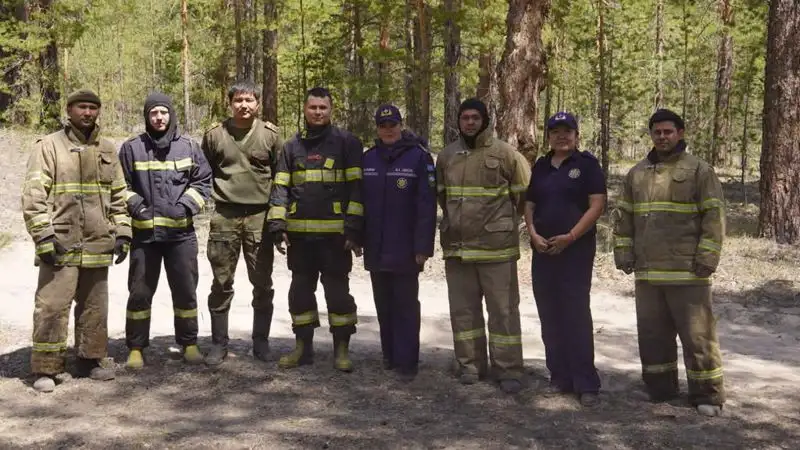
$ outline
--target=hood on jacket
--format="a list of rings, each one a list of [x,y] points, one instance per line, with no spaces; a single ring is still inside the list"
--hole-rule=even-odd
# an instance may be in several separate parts
[[[177,119],[171,99],[167,95],[157,92],[149,94],[145,101],[143,112],[147,133],[155,145],[159,149],[164,149],[169,148],[170,143],[177,135]],[[166,107],[169,113],[169,122],[165,131],[155,131],[150,124],[149,117],[149,112],[157,106],[161,106]]]
[[[401,134],[401,138],[396,142],[390,145],[384,144],[380,139],[376,139],[375,143],[375,147],[382,157],[387,160],[395,160],[406,151],[413,148],[420,147],[427,149],[428,148],[427,141],[408,130],[403,130]]]

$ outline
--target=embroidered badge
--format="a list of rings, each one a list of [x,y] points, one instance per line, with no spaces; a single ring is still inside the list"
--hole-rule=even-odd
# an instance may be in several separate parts
[[[430,188],[431,187],[435,187],[436,185],[436,178],[435,176],[431,174],[428,178]]]
[[[405,178],[398,178],[396,184],[399,189],[404,189],[407,187],[408,183],[407,179]]]
[[[580,169],[576,168],[572,168],[568,173],[568,176],[573,179],[578,179],[576,178],[580,177],[581,173]]]

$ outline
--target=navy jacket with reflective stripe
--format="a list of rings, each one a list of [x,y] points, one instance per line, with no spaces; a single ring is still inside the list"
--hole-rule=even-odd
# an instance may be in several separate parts
[[[193,236],[195,231],[191,218],[203,209],[211,191],[212,171],[199,145],[189,137],[177,135],[168,149],[157,149],[148,134],[144,133],[123,143],[119,155],[128,189],[127,207],[132,218],[133,237],[135,242],[146,243],[184,240]]]

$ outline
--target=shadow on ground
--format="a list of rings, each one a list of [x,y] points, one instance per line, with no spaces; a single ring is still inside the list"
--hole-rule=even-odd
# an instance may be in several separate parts
[[[276,368],[277,356],[293,346],[290,339],[273,339],[272,362],[256,362],[248,355],[250,343],[237,338],[230,343],[234,356],[217,369],[184,366],[170,348],[175,344],[170,336],[153,337],[146,369],[132,374],[121,368],[118,378],[112,382],[98,383],[83,379],[66,380],[53,394],[36,394],[26,386],[29,346],[0,356],[4,369],[1,379],[0,441],[3,448],[242,448],[367,449],[400,448],[424,449],[595,448],[784,448],[795,448],[799,424],[792,417],[782,421],[759,420],[749,414],[765,407],[761,403],[741,404],[733,413],[713,420],[700,417],[682,401],[671,404],[650,404],[641,390],[637,371],[602,370],[604,386],[603,403],[595,409],[582,409],[571,396],[547,397],[541,394],[546,382],[542,360],[527,360],[526,390],[514,397],[503,395],[490,382],[461,387],[450,374],[451,350],[436,347],[423,350],[421,373],[415,381],[405,385],[380,368],[380,350],[373,342],[353,345],[357,368],[353,374],[341,374],[332,369],[332,353],[329,336],[321,336],[315,365],[285,372]],[[112,340],[109,354],[120,364],[127,354],[122,340]],[[630,347],[629,336],[618,336],[603,344]],[[800,394],[791,391],[785,401],[800,402]],[[199,344],[209,346],[207,337]]]

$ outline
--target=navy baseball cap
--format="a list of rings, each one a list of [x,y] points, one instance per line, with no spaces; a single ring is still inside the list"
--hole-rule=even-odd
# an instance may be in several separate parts
[[[559,126],[565,126],[569,128],[578,131],[578,123],[574,116],[567,112],[558,112],[550,118],[547,122],[547,129],[550,130]]]
[[[402,116],[398,108],[391,104],[383,104],[376,110],[375,117],[376,126],[387,122],[402,123]]]

